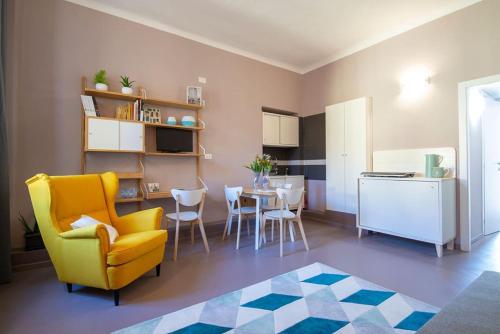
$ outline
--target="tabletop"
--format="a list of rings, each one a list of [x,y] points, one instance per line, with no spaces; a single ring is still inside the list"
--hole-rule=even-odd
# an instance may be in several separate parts
[[[275,197],[276,195],[276,188],[262,189],[255,189],[251,187],[247,187],[243,189],[242,197],[243,196],[250,197],[254,196],[261,197]]]

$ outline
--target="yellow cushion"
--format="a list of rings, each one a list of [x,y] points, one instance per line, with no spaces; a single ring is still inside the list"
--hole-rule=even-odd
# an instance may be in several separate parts
[[[120,265],[134,260],[148,253],[166,242],[167,234],[165,230],[154,230],[150,231],[140,232],[121,236],[116,239],[114,244],[111,245],[111,249],[107,256],[107,261],[108,265]]]

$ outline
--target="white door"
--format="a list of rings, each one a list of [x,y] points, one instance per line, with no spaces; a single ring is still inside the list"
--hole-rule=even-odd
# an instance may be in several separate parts
[[[292,146],[299,146],[299,118],[290,116],[280,116],[280,133],[279,131],[280,136],[279,140],[281,145]]]
[[[115,120],[104,119],[94,118],[88,118],[87,137],[87,150],[119,150],[119,121]]]
[[[345,119],[345,106],[342,102],[341,104],[332,105],[326,107],[326,147],[326,206],[327,210],[338,211],[344,212],[345,208],[345,152],[344,139]]]
[[[280,116],[275,114],[263,113],[263,145],[279,145],[280,141]]]
[[[120,121],[120,136],[119,134],[120,142],[120,150],[129,151],[144,151],[144,141],[143,137],[144,131],[144,124],[134,122],[130,122]]]
[[[483,181],[484,197],[484,234],[489,234],[500,231],[500,130],[500,102],[489,106],[484,110],[483,117],[483,137],[484,171]]]
[[[365,97],[345,102],[345,212],[355,214],[357,211],[357,180],[361,172],[366,171],[367,167],[367,100]]]

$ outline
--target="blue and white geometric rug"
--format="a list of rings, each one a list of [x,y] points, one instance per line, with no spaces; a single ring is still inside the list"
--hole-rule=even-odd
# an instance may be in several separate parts
[[[437,308],[319,263],[310,265],[247,287],[186,308],[115,332],[122,334],[149,333],[204,334],[233,333],[237,334],[264,333],[299,333],[303,334],[342,333],[364,333],[368,334],[385,333],[414,333],[436,314]]]

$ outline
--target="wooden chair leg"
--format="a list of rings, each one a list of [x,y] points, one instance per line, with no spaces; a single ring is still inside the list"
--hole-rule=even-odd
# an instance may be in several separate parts
[[[191,222],[191,244],[194,244],[194,222]]]
[[[70,293],[72,293],[72,283],[66,283],[67,292]]]
[[[117,290],[113,290],[114,301],[114,305],[117,306],[119,305],[120,294],[119,293],[119,289]]]
[[[176,227],[175,234],[174,249],[173,260],[176,261],[177,257],[178,246],[179,232],[179,224],[180,224],[179,220],[176,220]]]
[[[239,248],[240,237],[241,223],[241,214],[239,214],[238,217],[237,235],[236,249],[238,250]]]
[[[305,247],[308,252],[309,249],[308,243],[307,241],[303,227],[303,225],[300,217],[298,217],[298,223],[301,234]]]
[[[210,250],[208,244],[207,238],[206,236],[204,227],[203,222],[201,218],[198,219],[198,220],[200,231],[202,235],[202,238],[204,243],[205,249],[207,253],[210,253]]]
[[[228,230],[229,221],[232,217],[231,213],[229,213],[227,218],[226,221],[225,227],[222,235],[222,240],[224,240],[226,236],[226,234]]]
[[[158,264],[156,267],[156,276],[159,277],[161,272],[161,264]]]
[[[280,257],[283,257],[283,242],[284,234],[283,232],[284,228],[283,223],[284,223],[282,218],[281,217],[279,221],[280,229]]]

